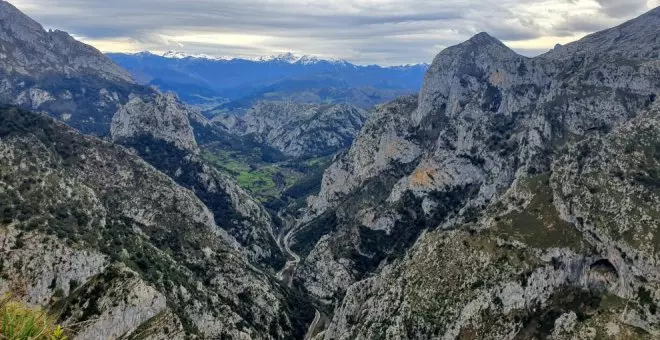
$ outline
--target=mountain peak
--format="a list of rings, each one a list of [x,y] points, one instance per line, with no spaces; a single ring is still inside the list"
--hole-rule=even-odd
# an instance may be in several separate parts
[[[26,15],[10,3],[4,0],[0,0],[0,22],[2,25],[2,30],[7,29],[17,34],[26,35],[30,35],[41,34],[45,31],[41,25]]]
[[[291,52],[283,53],[266,57],[259,57],[252,60],[260,62],[280,62],[292,64],[301,64],[306,65],[315,64],[323,62],[340,65],[347,65],[350,63],[342,59],[335,59],[331,58],[327,59],[315,56],[309,55],[304,55],[300,56],[295,54]]]
[[[471,42],[475,44],[482,45],[488,45],[493,44],[500,45],[504,45],[501,41],[495,38],[489,34],[485,32],[480,32],[469,39],[468,42]]]
[[[492,60],[501,60],[521,57],[518,54],[500,41],[484,31],[475,35],[466,41],[457,45],[447,48],[439,53],[432,65],[446,64],[449,60],[453,60],[457,58],[462,59],[466,55],[471,55],[475,56],[479,55],[484,56],[488,55]]]

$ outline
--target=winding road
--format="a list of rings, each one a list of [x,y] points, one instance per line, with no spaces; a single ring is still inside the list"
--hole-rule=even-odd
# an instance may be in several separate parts
[[[291,223],[290,219],[284,218],[280,212],[279,216],[281,220],[285,223],[285,228],[282,228],[287,231],[285,235],[280,234],[277,241],[280,248],[283,252],[287,254],[291,259],[287,261],[287,262],[282,270],[276,274],[277,279],[281,281],[285,281],[290,288],[292,285],[293,272],[295,268],[301,261],[300,257],[290,249],[289,242],[290,238],[294,235],[295,230],[295,226]]]
[[[304,340],[311,340],[315,333],[317,327],[321,319],[321,315],[319,311],[317,309],[315,312],[315,317],[313,321],[310,325],[306,334]]]
[[[280,234],[277,241],[280,249],[290,257],[282,270],[276,274],[277,279],[285,283],[290,287],[292,287],[293,279],[293,274],[297,265],[299,264],[301,260],[300,256],[291,250],[289,243],[291,237],[295,235],[295,227],[290,218],[285,218],[281,212],[277,216],[284,222],[286,234]],[[304,338],[304,340],[311,340],[313,336],[317,333],[317,329],[321,320],[321,314],[318,309],[316,309],[314,319],[310,325]]]

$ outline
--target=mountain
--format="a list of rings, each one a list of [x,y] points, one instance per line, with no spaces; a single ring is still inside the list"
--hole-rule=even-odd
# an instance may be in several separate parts
[[[0,292],[13,294],[24,302],[45,307],[80,338],[131,338],[151,333],[153,338],[302,338],[315,313],[308,299],[275,279],[274,275],[287,261],[274,235],[279,225],[265,208],[229,177],[201,158],[198,137],[211,123],[197,111],[180,102],[177,97],[134,83],[125,71],[97,51],[62,32],[50,33],[6,2],[0,0],[0,24],[4,38],[1,48],[12,53],[3,55],[0,71],[4,73],[5,90],[37,94],[38,101],[18,102],[11,96],[0,98],[0,104],[14,106],[0,109],[0,165],[3,237],[0,264]],[[22,111],[17,106],[45,113],[41,114]],[[90,135],[104,136],[103,141]]]
[[[134,54],[108,54],[108,57],[129,71],[140,83],[153,85],[165,91],[173,91],[186,102],[219,112],[229,113],[236,109],[247,109],[260,100],[285,100],[295,98],[302,103],[318,103],[325,102],[354,104],[362,108],[368,108],[394,98],[398,95],[418,92],[421,78],[428,65],[412,65],[395,67],[359,66],[340,60],[325,60],[310,56],[296,57],[292,53],[252,60],[219,58],[203,56],[187,56],[181,53],[171,52],[161,56],[146,52]]]
[[[288,247],[302,258],[294,273],[294,283],[335,308],[329,327],[316,338],[333,339],[409,339],[656,338],[660,333],[657,241],[660,228],[658,211],[657,142],[660,108],[656,99],[660,90],[659,38],[660,12],[659,8],[622,25],[587,37],[535,58],[522,57],[484,32],[463,43],[441,51],[428,69],[419,96],[403,97],[381,107],[371,115],[348,152],[339,156],[325,173],[320,194],[311,198],[307,213],[288,236]]]
[[[212,122],[221,127],[229,133],[239,135],[250,135],[257,141],[280,151],[285,155],[297,158],[326,156],[349,147],[363,125],[367,116],[363,110],[346,104],[330,105],[300,104],[289,102],[259,102],[243,116],[225,115],[215,117]]]
[[[111,125],[111,137],[116,141],[121,141],[145,135],[167,142],[172,143],[175,147],[193,152],[198,151],[193,129],[190,123],[188,109],[177,100],[176,96],[169,94],[163,95],[155,94],[151,97],[143,98],[137,96],[130,99],[128,103],[120,108],[113,117]]]
[[[363,87],[355,88],[345,87],[344,83],[332,79],[332,76],[322,75],[307,78],[295,79],[286,79],[252,92],[248,95],[239,99],[228,101],[204,111],[204,116],[213,117],[229,114],[234,115],[244,115],[247,111],[258,103],[266,101],[277,102],[290,102],[302,104],[328,105],[333,104],[348,104],[365,110],[369,110],[380,104],[390,101],[400,96],[411,94],[413,90],[387,89],[381,89],[373,87]]]
[[[130,93],[143,93],[149,90],[136,85],[129,74],[94,48],[77,42],[67,33],[60,31],[45,31],[42,26],[26,16],[6,1],[0,1],[0,71],[2,78],[0,85],[0,102],[8,103],[32,110],[45,111],[82,131],[106,136],[109,132],[110,121],[120,105],[126,102]]]
[[[200,156],[200,150],[195,137],[195,127],[198,132],[204,130],[205,126],[210,124],[205,118],[179,102],[174,95],[155,94],[149,97],[134,97],[115,114],[111,125],[112,140],[133,150],[146,161],[170,177],[180,185],[191,190],[212,212],[221,228],[230,233],[245,250],[250,260],[274,271],[278,270],[286,262],[275,238],[275,224],[266,210],[228,176],[216,170]]]
[[[151,88],[134,83],[126,72],[98,51],[69,37],[64,46],[31,19],[6,2],[0,2],[0,12],[3,19],[0,24],[6,34],[5,39],[11,41],[12,55],[4,59],[1,70],[7,74],[5,81],[14,84],[27,83],[27,75],[32,78],[30,91],[42,93],[60,93],[66,81],[76,85],[70,88],[70,93],[65,106],[52,106],[57,100],[40,100],[41,104],[29,103],[18,106],[32,110],[44,111],[84,133],[90,133],[110,138],[114,141],[132,149],[159,170],[170,176],[180,185],[193,191],[209,207],[221,228],[232,234],[245,249],[251,261],[276,272],[286,261],[274,237],[274,222],[266,210],[229,177],[220,173],[207,164],[200,156],[193,125],[200,125],[199,129],[210,123],[197,111],[180,102],[175,95],[161,93]],[[23,73],[13,72],[14,66],[21,63],[21,56],[31,56],[28,60],[40,63],[41,67],[34,66]],[[92,91],[97,85],[103,87],[100,91],[107,100],[98,98]],[[13,100],[0,100],[2,104],[17,105]],[[58,32],[57,37],[69,36],[63,32]],[[60,109],[67,109],[67,115],[61,114]],[[47,87],[42,81],[47,78]]]

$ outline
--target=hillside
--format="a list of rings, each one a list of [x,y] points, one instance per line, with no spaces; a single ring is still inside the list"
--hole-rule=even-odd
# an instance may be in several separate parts
[[[305,303],[265,273],[249,264],[247,255],[234,238],[219,228],[213,214],[193,192],[184,188],[125,149],[91,137],[85,137],[49,118],[15,109],[2,109],[0,116],[0,166],[2,213],[2,274],[0,280],[0,291],[21,293],[29,304],[47,305],[65,327],[73,327],[79,339],[151,334],[155,337],[182,338],[185,334],[212,337],[286,338],[303,336],[305,329]]]
[[[660,7],[616,27],[597,32],[533,58],[522,56],[488,33],[479,33],[463,43],[441,50],[430,66],[389,67],[363,66],[289,54],[255,60],[147,54],[107,56],[59,31],[48,31],[5,1],[0,0],[0,111],[0,292],[19,311],[32,306],[49,316],[45,330],[61,324],[70,339],[168,339],[657,339],[660,335],[660,171]],[[148,86],[177,90],[181,97]]]

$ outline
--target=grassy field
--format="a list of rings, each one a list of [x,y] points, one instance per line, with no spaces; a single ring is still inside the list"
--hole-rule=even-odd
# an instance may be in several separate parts
[[[263,203],[268,203],[272,206],[279,206],[293,203],[289,201],[297,200],[308,194],[313,194],[319,188],[323,170],[331,163],[331,156],[322,157],[303,160],[287,160],[271,163],[263,161],[262,149],[256,148],[250,151],[240,150],[228,150],[216,144],[209,144],[202,147],[202,154],[205,160],[218,169],[232,176],[240,186],[249,192]],[[294,189],[295,194],[288,195],[289,189]]]

